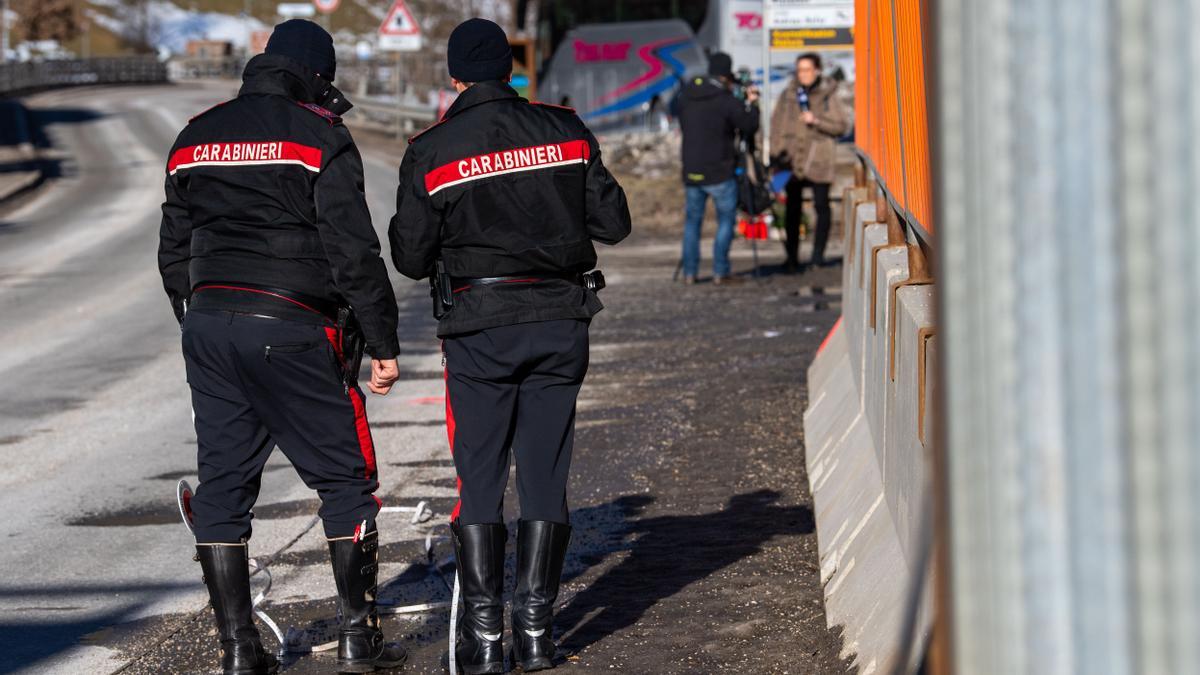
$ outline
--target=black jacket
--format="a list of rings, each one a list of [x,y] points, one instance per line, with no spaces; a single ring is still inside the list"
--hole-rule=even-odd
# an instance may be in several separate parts
[[[389,229],[392,258],[399,272],[416,280],[430,276],[440,256],[450,276],[463,279],[527,275],[569,275],[590,271],[597,261],[593,240],[612,245],[629,235],[631,222],[624,192],[601,162],[599,144],[572,109],[529,103],[503,82],[476,83],[459,96],[440,123],[413,138],[401,164],[396,212]],[[455,308],[439,323],[439,335],[444,336],[524,322],[591,317],[603,307],[594,293],[569,280],[550,280],[477,286],[455,293]]]
[[[710,78],[697,77],[683,87],[673,104],[682,130],[682,161],[684,183],[694,185],[711,185],[733,179],[736,159],[736,132],[748,138],[757,132],[760,122],[759,107],[755,104],[748,105],[737,99],[732,93]]]
[[[334,303],[347,303],[354,309],[364,334],[368,353],[377,358],[393,358],[398,352],[396,303],[364,196],[362,161],[350,134],[337,116],[350,108],[340,93],[292,60],[274,55],[259,55],[247,64],[239,97],[193,118],[174,144],[168,162],[158,258],[165,289],[179,319],[196,287],[208,284],[277,288]],[[297,319],[320,320],[311,313],[264,293],[206,288],[196,293],[206,305]]]

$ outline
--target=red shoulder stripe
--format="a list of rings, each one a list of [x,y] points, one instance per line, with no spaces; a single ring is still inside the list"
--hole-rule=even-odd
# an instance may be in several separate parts
[[[310,111],[326,119],[331,125],[341,121],[340,117],[334,113],[322,107],[312,103],[303,103],[296,101],[297,105]]]
[[[530,101],[530,104],[544,107],[566,111],[572,113],[576,113],[575,109],[571,107],[559,105],[536,101]]]

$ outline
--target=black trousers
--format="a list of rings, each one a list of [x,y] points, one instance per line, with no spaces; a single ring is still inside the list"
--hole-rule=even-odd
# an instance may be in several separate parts
[[[824,252],[828,239],[832,216],[829,196],[831,184],[813,182],[806,179],[797,179],[793,177],[786,185],[787,203],[785,221],[785,249],[788,263],[797,264],[800,241],[799,226],[802,216],[803,198],[803,190],[811,187],[816,215],[816,224],[811,262],[816,265],[824,263]]]
[[[517,483],[522,519],[569,523],[566,490],[573,447],[576,400],[588,368],[589,355],[588,322],[581,320],[554,320],[499,327],[447,338],[443,342],[446,370],[448,436],[458,477],[460,499],[450,518],[464,524],[503,523],[503,500],[509,473],[510,451],[516,455]]]
[[[362,393],[358,386],[345,390],[334,348],[336,328],[222,311],[192,309],[184,318],[183,349],[197,432],[200,483],[191,503],[198,543],[234,543],[251,537],[251,509],[257,499],[264,465],[277,443],[309,488],[316,490],[321,500],[320,514],[328,538],[352,536],[361,521],[374,521],[381,503],[373,495],[378,486],[375,456]]]

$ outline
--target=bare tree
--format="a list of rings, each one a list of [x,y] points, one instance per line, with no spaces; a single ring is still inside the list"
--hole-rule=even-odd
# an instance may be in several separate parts
[[[17,27],[24,40],[55,40],[64,45],[79,36],[80,28],[75,0],[11,0],[10,6],[19,16]]]
[[[139,52],[154,52],[159,27],[150,12],[150,0],[121,0],[125,28],[123,37],[132,48]]]

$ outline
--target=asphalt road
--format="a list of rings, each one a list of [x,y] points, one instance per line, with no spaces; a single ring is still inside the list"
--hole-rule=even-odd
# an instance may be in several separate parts
[[[173,497],[177,479],[195,480],[195,441],[176,327],[154,267],[164,157],[175,134],[191,116],[232,93],[230,86],[67,89],[30,98],[58,158],[61,174],[24,202],[0,212],[0,536],[0,672],[212,672],[217,648],[190,536],[179,521]],[[801,428],[805,366],[838,313],[835,269],[721,290],[705,283],[688,289],[670,284],[676,243],[635,238],[601,255],[613,287],[603,295],[610,308],[594,323],[592,370],[582,395],[573,497],[575,531],[558,627],[568,670],[587,672],[840,672],[847,667],[840,638],[825,627],[817,579],[816,542],[803,467]],[[423,500],[438,514],[427,523],[409,524],[407,514],[383,514],[382,599],[397,604],[446,601],[444,519],[453,501],[453,471],[445,444],[440,360],[424,286],[395,278],[401,309],[404,382],[387,398],[371,397],[368,404],[387,506],[411,506]],[[273,579],[267,610],[301,645],[324,642],[332,628],[334,591],[319,527],[311,528],[317,502],[278,452],[265,473],[250,554],[270,560]],[[389,634],[413,649],[410,672],[436,672],[446,633],[445,609],[386,619]],[[368,199],[381,236],[392,212],[398,149],[396,143],[363,140]],[[326,654],[294,654],[285,661],[291,672],[323,672],[332,664]],[[433,536],[435,565],[426,565],[424,539]],[[738,268],[747,269],[748,252],[738,248]]]

